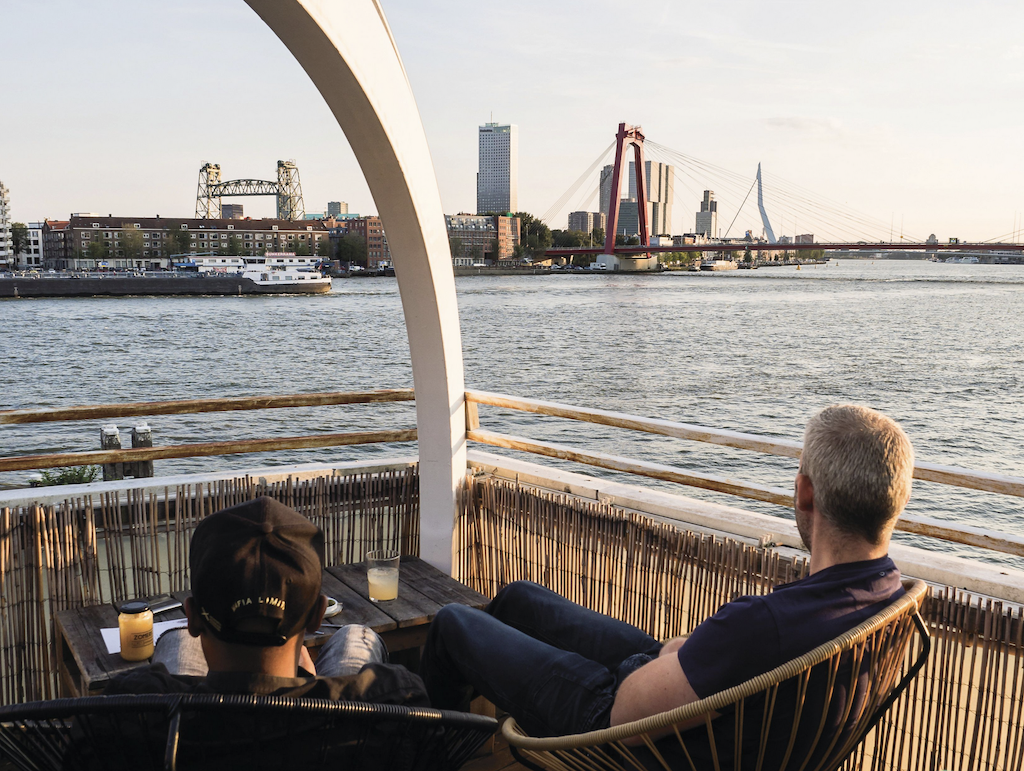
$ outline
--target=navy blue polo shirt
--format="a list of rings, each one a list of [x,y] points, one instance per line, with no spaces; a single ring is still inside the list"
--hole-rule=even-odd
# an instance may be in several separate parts
[[[698,697],[703,698],[751,679],[808,652],[865,621],[903,593],[899,570],[888,556],[878,559],[834,565],[797,581],[778,586],[765,596],[745,596],[727,604],[697,627],[678,652],[678,658],[686,677]]]

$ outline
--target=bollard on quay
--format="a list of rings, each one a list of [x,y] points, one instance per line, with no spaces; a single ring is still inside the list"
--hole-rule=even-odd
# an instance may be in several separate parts
[[[100,437],[102,450],[121,450],[121,443],[119,431],[116,425],[112,424],[102,426]],[[124,463],[111,463],[102,465],[103,481],[109,481],[120,480],[124,478]]]
[[[144,423],[132,427],[132,448],[150,448],[153,446],[152,429],[148,424]],[[154,473],[154,466],[153,461],[137,461],[130,464],[131,468],[130,475],[136,478],[153,477]]]

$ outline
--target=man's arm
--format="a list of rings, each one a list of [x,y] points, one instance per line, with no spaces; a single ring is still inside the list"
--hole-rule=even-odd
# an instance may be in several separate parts
[[[676,655],[665,655],[651,661],[627,677],[618,688],[611,712],[610,725],[616,726],[673,709],[698,700],[698,696],[690,685]],[[702,718],[696,718],[679,725],[681,731],[704,722]],[[672,732],[671,727],[654,734],[654,738]]]

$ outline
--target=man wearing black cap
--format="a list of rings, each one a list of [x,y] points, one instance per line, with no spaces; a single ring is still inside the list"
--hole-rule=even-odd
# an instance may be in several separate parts
[[[197,526],[190,547],[192,597],[185,601],[188,628],[167,633],[160,639],[151,666],[130,671],[110,681],[106,694],[189,692],[240,693],[414,705],[429,705],[421,679],[403,667],[385,663],[386,651],[379,637],[370,629],[353,624],[342,628],[325,643],[319,658],[319,677],[303,644],[304,634],[320,629],[327,600],[320,592],[325,548],[322,532],[298,512],[266,496],[213,513]]]

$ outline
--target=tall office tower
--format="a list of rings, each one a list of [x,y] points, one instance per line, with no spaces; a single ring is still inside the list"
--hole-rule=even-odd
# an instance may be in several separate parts
[[[479,145],[479,162],[477,178],[477,213],[482,214],[489,212],[504,213],[518,211],[518,129],[516,125],[503,125],[495,123],[488,123],[479,127],[478,141]]]
[[[674,198],[674,166],[649,160],[645,162],[646,198],[650,205],[648,226],[650,235],[670,235],[672,226],[672,209]],[[629,199],[637,199],[635,163],[629,162]]]
[[[0,181],[0,267],[10,267],[14,262],[12,230],[11,225],[9,191]]]
[[[221,204],[221,217],[224,219],[244,219],[244,206],[241,204]]]
[[[349,206],[347,202],[333,201],[329,201],[327,205],[327,215],[337,217],[343,214],[349,214]]]
[[[600,178],[599,211],[607,217],[609,213],[612,193],[611,188],[613,172],[614,168],[613,165],[606,165],[601,169]]]
[[[695,232],[713,238],[717,237],[718,233],[717,218],[717,203],[714,199],[714,192],[709,190],[705,190],[700,212],[696,213],[696,219]]]

